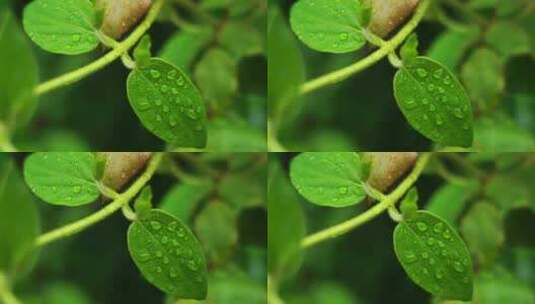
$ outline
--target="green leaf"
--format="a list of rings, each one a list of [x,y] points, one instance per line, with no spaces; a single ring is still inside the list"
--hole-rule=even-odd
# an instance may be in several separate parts
[[[299,113],[301,106],[298,93],[300,85],[304,82],[305,78],[304,60],[296,41],[286,23],[284,18],[278,8],[271,8],[269,12],[268,35],[268,83],[268,107],[269,115],[274,118],[280,120],[284,118],[287,121],[292,120]]]
[[[405,64],[411,64],[418,55],[418,40],[417,35],[413,32],[406,40],[402,46],[400,50],[400,54],[401,58]]]
[[[134,202],[134,205],[135,211],[138,217],[144,217],[152,208],[152,190],[150,186],[145,186]]]
[[[153,209],[144,217],[132,223],[129,228],[127,235],[129,252],[136,265],[143,275],[150,283],[166,293],[186,299],[205,299],[207,292],[207,272],[205,258],[200,244],[188,227],[183,224],[180,220],[161,210]]]
[[[467,50],[478,41],[480,32],[479,27],[475,26],[463,31],[458,31],[451,29],[444,32],[437,37],[433,42],[427,53],[427,56],[441,63],[449,69],[453,71],[456,69]]]
[[[503,92],[505,88],[504,66],[500,57],[495,53],[489,49],[485,48],[481,48],[474,51],[462,67],[461,78],[473,100],[479,102],[483,107],[493,105]]]
[[[40,293],[39,297],[41,301],[37,303],[46,304],[88,304],[93,303],[83,291],[81,288],[69,282],[54,282],[48,285]]]
[[[196,66],[194,73],[194,78],[206,100],[213,103],[218,106],[224,106],[230,104],[233,100],[238,88],[237,69],[237,62],[226,52],[222,49],[218,48],[212,48],[206,52]]]
[[[510,175],[497,174],[493,176],[488,180],[486,182],[484,192],[486,197],[493,201],[500,208],[503,213],[505,213],[513,209],[525,207],[530,207],[530,198],[529,187],[522,183],[522,180]]]
[[[243,22],[231,21],[225,24],[218,37],[220,44],[232,54],[234,58],[238,59],[244,56],[249,56],[258,54],[262,52],[262,48],[263,38],[257,30],[249,24]]]
[[[490,304],[513,303],[535,304],[535,295],[533,288],[520,280],[508,271],[500,267],[495,267],[497,268],[490,271],[481,272],[476,279],[476,291],[475,295],[480,303]]]
[[[25,124],[34,112],[37,104],[37,100],[33,94],[33,90],[38,81],[38,69],[37,62],[25,37],[18,25],[17,21],[9,9],[5,8],[0,11],[0,54],[0,65],[5,72],[0,74],[0,120],[10,127],[15,127],[16,124],[21,125]]]
[[[344,53],[354,51],[360,49],[366,42],[359,19],[362,15],[362,9],[360,0],[341,0],[334,2],[331,0],[300,0],[292,6],[290,14],[290,21],[292,29],[301,41],[311,48],[318,51],[334,53]]]
[[[198,237],[205,250],[208,260],[215,264],[219,265],[226,261],[231,256],[232,251],[238,240],[237,221],[237,213],[227,205],[221,202],[211,202],[200,212],[195,221],[195,230]]]
[[[461,222],[460,230],[467,243],[469,248],[481,265],[490,265],[498,255],[500,248],[504,243],[505,239],[505,233],[504,224],[499,210],[494,206],[488,203],[480,202],[472,206]]]
[[[235,173],[231,173],[224,176],[220,181],[219,190],[221,197],[230,203],[235,207],[240,208],[244,208],[258,206],[264,202],[265,196],[265,171],[260,174],[253,174],[258,172]],[[247,184],[247,188],[243,186]]]
[[[434,295],[447,299],[468,301],[472,299],[473,285],[473,278],[472,263],[468,249],[464,242],[453,228],[447,222],[427,211],[417,211],[414,216],[399,223],[394,231],[394,248],[397,257],[408,276],[419,286]]]
[[[408,122],[420,133],[430,139],[443,145],[452,146],[471,147],[473,138],[473,121],[471,103],[464,89],[455,76],[447,69],[439,63],[426,57],[417,57],[412,63],[401,68],[394,77],[394,93],[397,103]]]
[[[453,225],[457,220],[464,209],[467,202],[476,194],[479,189],[479,183],[473,180],[465,184],[446,184],[435,191],[427,204],[426,209],[432,213],[435,214]]]
[[[210,290],[206,303],[229,304],[244,303],[251,304],[266,304],[266,290],[265,285],[254,280],[249,275],[236,271],[230,272],[216,271],[209,280]]]
[[[159,57],[169,62],[184,71],[185,73],[190,74],[192,64],[202,50],[211,40],[213,34],[211,28],[205,27],[207,28],[202,28],[198,31],[180,31],[167,40],[159,53]]]
[[[306,152],[299,155],[292,160],[290,167],[290,175],[292,183],[301,195],[314,204],[335,207],[343,207],[353,205],[360,202],[366,195],[363,188],[362,173],[362,165],[360,157],[356,152]]]
[[[530,38],[523,28],[514,23],[507,21],[498,21],[491,26],[486,33],[485,38],[486,42],[505,57],[513,56],[523,54],[527,54],[531,51]]]
[[[128,77],[127,86],[128,98],[132,107],[144,126],[155,135],[164,140],[179,147],[188,147],[203,148],[206,144],[206,129],[205,124],[206,118],[205,107],[199,92],[192,82],[182,71],[163,60],[156,58],[151,58],[147,66],[135,68]]]
[[[402,212],[403,218],[407,219],[413,216],[418,209],[418,194],[417,189],[413,187],[407,193],[403,199],[400,204],[400,211]]]
[[[477,121],[474,127],[474,147],[477,151],[496,152],[519,152],[532,151],[535,147],[535,140],[531,132],[520,127],[513,121],[509,118],[503,115],[495,115],[483,117]]]
[[[139,42],[134,50],[133,54],[137,65],[140,67],[144,67],[148,65],[150,63],[151,53],[151,40],[149,35],[144,35]]]
[[[96,48],[100,42],[96,34],[97,30],[95,25],[96,19],[96,15],[92,1],[87,0],[35,0],[25,7],[23,17],[23,22],[24,28],[32,40],[42,48],[49,52],[70,55],[74,55],[88,52]]]
[[[301,249],[300,244],[305,235],[305,220],[304,213],[300,205],[299,199],[298,195],[291,185],[278,162],[274,160],[269,165],[268,189],[267,193],[268,207],[268,269],[271,275],[277,278],[288,278],[297,272],[301,265],[303,257],[303,252]]]
[[[263,152],[267,150],[266,145],[266,133],[262,130],[251,126],[248,122],[238,118],[225,118],[221,117],[210,121],[208,124],[208,134],[210,134],[207,145],[207,150],[213,152]]]
[[[208,180],[193,184],[182,183],[175,186],[165,194],[160,205],[160,208],[168,212],[179,219],[184,222],[188,222],[195,210],[195,209],[202,199],[206,197],[212,189],[212,183]]]
[[[34,255],[32,255],[34,248],[34,242],[40,231],[38,211],[34,203],[31,195],[17,171],[8,154],[2,154],[0,157],[0,233],[1,237],[0,246],[0,272],[4,273],[12,278],[20,275],[28,271],[33,264]]]
[[[85,152],[38,152],[31,155],[25,160],[24,167],[24,174],[25,180],[34,194],[46,202],[54,205],[77,206],[87,204],[96,200],[100,194],[99,188],[95,177],[96,169],[96,160],[93,153]]]

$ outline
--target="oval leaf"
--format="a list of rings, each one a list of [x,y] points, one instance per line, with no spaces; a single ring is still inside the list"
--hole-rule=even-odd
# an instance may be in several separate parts
[[[430,139],[443,145],[468,147],[472,146],[473,134],[473,118],[471,104],[466,92],[457,79],[450,71],[437,62],[425,57],[417,57],[411,64],[403,67],[397,72],[394,78],[394,94],[399,107],[410,124],[420,133]]]
[[[128,230],[127,237],[130,254],[136,265],[149,282],[164,292],[185,299],[205,299],[207,292],[207,272],[205,259],[200,244],[188,227],[179,220],[164,211],[155,209],[150,211],[147,215],[131,224]]]
[[[158,58],[151,58],[146,66],[135,68],[128,77],[127,86],[128,98],[132,107],[144,126],[154,134],[165,141],[181,147],[188,147],[203,148],[206,144],[206,133],[205,122],[206,118],[205,107],[198,90],[190,80],[181,70]]]
[[[434,295],[447,299],[452,299],[467,301],[472,299],[473,279],[472,262],[467,248],[464,242],[457,233],[447,222],[427,211],[417,211],[414,215],[398,224],[394,231],[394,247],[397,258],[408,275],[416,284]]]
[[[365,44],[366,40],[362,32],[362,27],[359,21],[362,11],[360,0],[341,0],[337,1],[327,0],[299,0],[292,8],[290,14],[290,21],[292,29],[301,41],[311,48],[318,51],[334,53],[344,53],[357,50]]]
[[[96,48],[99,44],[99,40],[96,35],[95,21],[96,19],[94,8],[92,2],[88,0],[36,0],[27,5],[24,11],[23,20],[24,29],[33,41],[42,48],[49,52],[69,55],[73,55],[88,52]]]
[[[96,161],[94,155],[88,152],[40,152],[30,155],[26,160],[24,166],[24,175],[26,182],[30,187],[33,193],[46,202],[57,205],[76,206],[93,202],[99,197],[100,193],[95,177],[96,165]]]
[[[291,161],[290,172],[291,181],[301,195],[314,204],[335,207],[343,207],[355,204],[362,200],[366,195],[362,185],[362,166],[360,157],[357,153],[351,152],[307,152],[299,155]]]

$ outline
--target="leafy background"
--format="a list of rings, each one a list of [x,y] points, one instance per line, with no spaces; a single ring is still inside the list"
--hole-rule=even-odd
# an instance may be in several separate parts
[[[515,303],[535,303],[535,244],[531,233],[535,219],[535,194],[531,186],[535,178],[535,160],[532,154],[513,153],[505,154],[442,154],[435,156],[416,184],[419,195],[419,206],[445,218],[457,229],[465,240],[473,256],[475,276],[475,297],[472,303],[482,304]],[[392,235],[395,223],[385,214],[344,235],[313,246],[301,253],[303,259],[293,258],[294,263],[281,273],[294,273],[295,268],[300,268],[298,272],[289,276],[282,276],[280,291],[281,296],[288,304],[315,303],[353,304],[366,303],[439,303],[458,304],[467,302],[442,302],[432,297],[409,280],[398,262],[393,249]],[[307,235],[348,219],[369,208],[370,203],[365,201],[355,207],[337,208],[321,207],[308,202],[294,191],[285,192],[286,204],[296,203],[305,220],[300,220],[299,211],[287,212],[286,219],[278,219],[278,223],[285,223],[295,231],[306,229]],[[270,154],[270,162],[275,162],[283,167],[287,179],[289,162],[296,154]],[[277,245],[278,252],[272,252],[273,248],[269,247],[269,256],[283,256],[290,247]],[[269,238],[280,238],[290,242],[286,235],[280,234]],[[271,215],[271,197],[268,197]],[[274,177],[270,166],[270,179]],[[294,209],[286,206],[286,210]]]
[[[194,1],[195,7],[215,20],[213,28],[214,35],[204,46],[192,51],[193,63],[189,76],[199,84],[194,74],[197,68],[204,71],[201,90],[205,95],[209,90],[213,100],[206,100],[209,114],[209,149],[231,151],[265,151],[265,91],[266,59],[264,55],[265,5],[263,1],[251,0],[233,4],[229,1]],[[126,94],[126,80],[129,71],[118,60],[102,70],[74,84],[39,97],[38,107],[29,125],[18,130],[13,140],[19,149],[32,151],[73,150],[159,151],[165,148],[164,143],[144,129],[128,102]],[[38,61],[40,82],[44,81],[87,64],[106,53],[102,48],[92,53],[74,56],[64,56],[47,53],[25,37]],[[166,43],[175,44],[170,38],[185,32],[170,21],[169,13],[173,10],[187,21],[203,25],[201,21],[173,1],[168,1],[158,20],[149,31],[153,45],[153,55],[159,55]],[[244,35],[238,31],[230,31],[225,39],[236,43],[221,43],[221,34],[227,25],[238,21],[242,29],[247,28],[250,38],[245,46],[239,41]],[[31,1],[9,1],[21,30],[22,9]],[[212,61],[208,64],[200,64],[213,49],[219,49],[227,59]],[[189,53],[182,47],[175,47],[174,54]],[[2,71],[2,77],[9,77],[9,71]],[[0,58],[0,62],[14,60],[13,58]],[[205,71],[222,71],[221,73],[209,73]],[[238,5],[244,9],[235,12]],[[243,48],[250,48],[242,52]]]
[[[252,153],[244,154],[188,154],[182,153],[171,156],[182,167],[182,180],[177,180],[177,174],[169,171],[169,165],[163,166],[149,183],[154,191],[153,203],[155,208],[161,208],[181,218],[188,218],[185,222],[201,241],[206,254],[209,272],[208,301],[173,301],[145,280],[135,266],[127,249],[126,234],[129,223],[119,212],[88,229],[72,237],[60,240],[40,249],[36,263],[29,272],[19,272],[14,291],[25,303],[83,304],[88,303],[218,303],[265,303],[266,269],[266,218],[265,195],[266,155]],[[41,231],[48,231],[90,214],[102,208],[105,202],[99,200],[92,204],[76,208],[60,207],[47,204],[34,197],[29,202],[38,209]],[[19,191],[30,192],[22,180],[22,163],[28,154],[2,154],[3,160],[14,159],[17,164],[13,174],[19,174]],[[0,221],[8,224],[6,233],[12,234],[15,226],[21,223],[21,218],[4,218],[0,215]],[[190,217],[181,206],[191,206]],[[248,184],[248,191],[240,191],[244,184]],[[214,205],[218,207],[221,212],[213,212]],[[4,177],[8,171],[4,170],[0,174]],[[11,199],[16,195],[10,192]]]
[[[436,59],[450,67],[465,86],[472,100],[476,120],[474,147],[479,150],[512,151],[531,151],[535,146],[533,135],[535,131],[535,92],[533,86],[535,75],[531,72],[535,67],[535,36],[534,30],[535,12],[532,1],[513,1],[445,0],[435,1],[423,22],[415,29],[420,42],[419,52]],[[281,143],[289,149],[300,151],[349,151],[357,149],[363,151],[424,151],[432,149],[432,143],[416,132],[407,122],[398,108],[393,95],[392,82],[395,70],[385,59],[362,72],[334,85],[329,86],[303,96],[297,102],[301,110],[296,118],[287,116],[283,118],[284,126],[278,134]],[[368,47],[356,52],[344,54],[327,54],[311,50],[294,36],[296,44],[303,56],[307,80],[354,63],[368,54],[373,49]],[[287,22],[290,9],[295,0],[272,0],[271,4],[280,6]],[[472,10],[486,23],[480,26],[473,18],[467,18],[461,10]],[[500,29],[489,37],[489,31],[498,24]],[[449,16],[449,20],[444,22],[438,11]],[[488,50],[492,55],[481,54],[482,49]],[[462,9],[457,8],[452,3],[460,4]],[[466,27],[459,32],[459,24]],[[473,35],[474,28],[482,28]],[[294,64],[293,69],[300,68]]]

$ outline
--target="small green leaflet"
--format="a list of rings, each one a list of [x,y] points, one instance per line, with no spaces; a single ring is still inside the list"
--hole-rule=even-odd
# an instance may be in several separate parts
[[[414,215],[418,208],[418,194],[417,189],[413,187],[407,193],[403,199],[400,204],[400,210],[404,218],[409,218]]]
[[[441,64],[427,57],[416,57],[410,64],[403,67],[397,72],[394,78],[394,94],[399,107],[410,124],[419,132],[430,139],[443,145],[452,146],[471,147],[473,139],[473,119],[471,103],[466,92],[455,76]]]
[[[187,31],[183,30],[170,37],[165,43],[160,51],[158,56],[179,68],[187,74],[191,75],[190,70],[192,64],[199,55],[203,49],[213,38],[213,33],[210,27],[203,28],[202,27],[197,31]]]
[[[292,160],[290,167],[290,175],[292,183],[301,195],[314,204],[335,207],[343,207],[353,205],[361,201],[366,195],[362,183],[362,165],[360,157],[356,152],[307,152],[299,155]]]
[[[473,272],[470,254],[464,242],[457,233],[447,222],[427,211],[417,211],[414,215],[398,224],[394,231],[394,247],[397,258],[408,275],[415,283],[427,291],[444,299],[468,301],[472,299],[473,285]]]
[[[96,35],[96,16],[92,2],[88,0],[35,0],[25,7],[23,18],[23,25],[25,30],[32,40],[42,48],[49,52],[70,55],[74,55],[88,52],[96,48],[99,44],[99,40]]]
[[[366,40],[363,34],[360,19],[363,14],[360,0],[340,0],[336,1],[328,0],[299,0],[292,8],[290,14],[290,21],[292,29],[301,41],[311,48],[318,51],[334,53],[344,53],[354,51],[359,49],[365,44]]]
[[[153,209],[147,215],[131,224],[127,233],[128,246],[131,256],[139,270],[149,282],[164,292],[185,299],[205,299],[207,292],[207,271],[205,258],[200,244],[191,231],[180,220],[161,210]]]
[[[96,160],[93,153],[85,152],[39,152],[31,155],[27,158],[24,164],[24,177],[31,190],[40,198],[46,202],[55,205],[76,206],[90,203],[94,201],[99,197],[100,193],[95,177],[96,167]]]
[[[502,55],[506,57],[530,53],[530,37],[526,31],[523,28],[512,22],[506,21],[497,21],[486,31],[485,38],[486,42]]]
[[[206,144],[206,131],[205,124],[206,118],[205,107],[199,92],[192,82],[182,71],[163,60],[156,58],[151,58],[146,66],[138,67],[132,71],[128,77],[127,84],[128,98],[132,107],[144,126],[154,134],[160,138],[179,147],[186,147],[203,148]]]
[[[141,218],[148,214],[152,208],[152,190],[150,186],[145,186],[137,197],[134,203],[134,208],[137,216]]]

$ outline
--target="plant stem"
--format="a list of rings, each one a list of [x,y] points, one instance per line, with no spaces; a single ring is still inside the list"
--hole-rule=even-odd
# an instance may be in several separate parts
[[[267,300],[268,304],[284,304],[284,301],[279,297],[277,289],[278,289],[276,281],[270,276],[272,275],[268,275],[267,290]]]
[[[412,186],[416,181],[422,172],[429,160],[432,154],[430,153],[425,153],[420,156],[411,173],[400,183],[398,187],[377,204],[363,213],[360,214],[351,219],[313,234],[304,238],[301,243],[301,248],[307,248],[326,240],[339,236],[348,232],[373,219],[395,204]]]
[[[377,50],[366,57],[358,61],[353,64],[309,81],[302,85],[300,89],[300,94],[304,95],[310,92],[331,84],[337,83],[369,67],[379,61],[397,48],[417,26],[424,16],[430,4],[431,0],[423,0],[419,5],[412,17],[394,37],[388,41]]]
[[[267,139],[268,151],[273,152],[287,152],[287,149],[278,141],[276,128],[274,124],[271,120],[268,120],[267,125]]]
[[[12,292],[10,288],[8,280],[5,274],[1,273],[0,274],[0,303],[9,304],[20,304],[23,302],[20,302]]]
[[[0,121],[0,151],[3,152],[16,152],[17,150],[15,146],[13,144],[10,139],[8,128],[2,123]]]
[[[42,246],[59,239],[65,238],[82,231],[108,217],[121,208],[137,195],[137,194],[152,177],[161,161],[163,155],[159,153],[153,156],[144,173],[138,177],[136,181],[124,192],[122,193],[114,200],[105,207],[95,213],[72,223],[43,234],[36,239],[35,244],[36,247]]]
[[[76,82],[101,69],[121,56],[137,43],[137,42],[145,33],[150,27],[158,15],[163,5],[164,0],[156,0],[152,6],[143,22],[139,24],[135,30],[124,40],[117,44],[114,49],[99,59],[83,67],[55,78],[40,84],[34,89],[34,95],[42,95],[60,87],[66,86]]]

